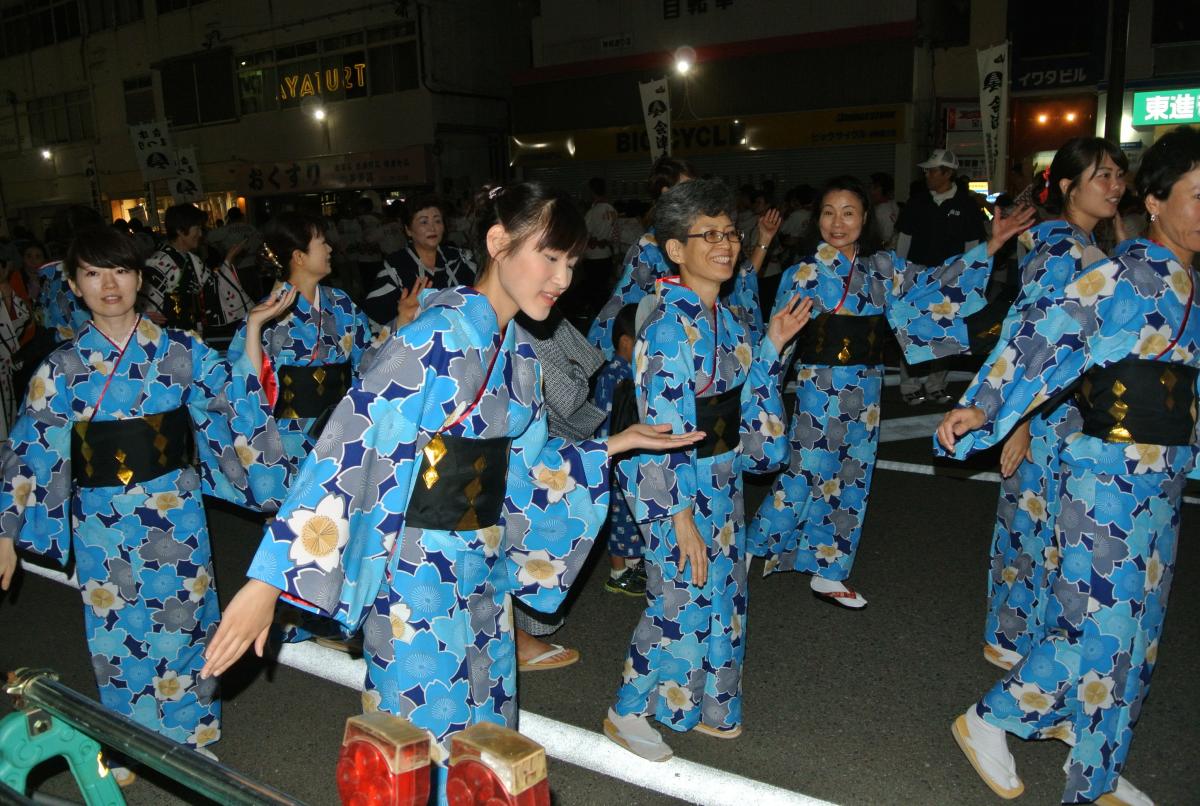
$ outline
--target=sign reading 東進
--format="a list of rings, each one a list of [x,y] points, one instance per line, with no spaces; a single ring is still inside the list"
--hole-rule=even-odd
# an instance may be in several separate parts
[[[304,193],[325,190],[381,188],[428,184],[428,153],[424,146],[412,146],[404,149],[331,156],[285,162],[245,163],[237,169],[235,184],[240,195],[255,196],[289,193]]]
[[[1134,94],[1132,126],[1147,126],[1185,124],[1200,122],[1200,88],[1191,88],[1138,92]]]

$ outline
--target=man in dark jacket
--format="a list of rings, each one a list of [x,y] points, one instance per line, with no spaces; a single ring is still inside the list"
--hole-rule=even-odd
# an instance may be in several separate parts
[[[935,149],[927,161],[917,164],[924,170],[927,192],[913,196],[901,212],[896,225],[897,237],[896,251],[907,260],[925,266],[937,266],[951,257],[965,252],[986,238],[983,214],[964,184],[956,182],[958,162],[954,152],[944,149]],[[946,392],[946,372],[943,359],[919,365],[916,371],[925,370],[920,374],[910,374],[910,368],[901,361],[901,394],[910,405],[917,405],[927,400],[941,404],[949,403],[952,399]]]

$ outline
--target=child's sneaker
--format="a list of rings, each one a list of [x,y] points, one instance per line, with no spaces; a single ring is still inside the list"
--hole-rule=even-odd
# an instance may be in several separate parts
[[[646,585],[644,576],[638,574],[637,569],[628,568],[616,578],[610,576],[604,586],[606,591],[638,597],[645,595]]]

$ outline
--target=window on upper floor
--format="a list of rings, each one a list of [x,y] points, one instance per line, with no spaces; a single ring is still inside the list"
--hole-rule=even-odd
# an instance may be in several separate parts
[[[40,146],[95,139],[90,92],[85,89],[32,99],[26,103],[31,138],[34,146]]]
[[[232,55],[230,49],[213,49],[163,62],[155,67],[160,71],[165,115],[173,128],[227,122],[237,118]]]
[[[126,115],[127,124],[133,125],[153,121],[158,118],[152,76],[148,74],[123,80]]]
[[[144,18],[143,0],[85,0],[87,31],[91,33],[117,28],[132,22],[138,21]]]
[[[79,0],[60,0],[53,2],[26,0],[7,5],[0,9],[0,28],[3,32],[0,42],[0,58],[11,56],[78,38],[81,33],[81,20]]]
[[[156,14],[161,15],[199,5],[207,0],[155,0],[156,6]]]
[[[1152,44],[1176,44],[1200,41],[1200,14],[1198,14],[1195,0],[1155,0],[1154,5],[1152,28]]]

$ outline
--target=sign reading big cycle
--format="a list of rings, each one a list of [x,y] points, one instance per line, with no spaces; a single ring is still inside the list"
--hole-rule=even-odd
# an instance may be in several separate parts
[[[898,143],[905,141],[907,125],[906,106],[896,105],[844,108],[771,115],[714,118],[674,122],[670,126],[670,155],[683,157],[815,147]],[[510,148],[516,163],[525,165],[576,160],[624,159],[633,156],[650,156],[655,150],[644,127],[630,126],[567,132],[550,132],[520,135],[510,138]]]

